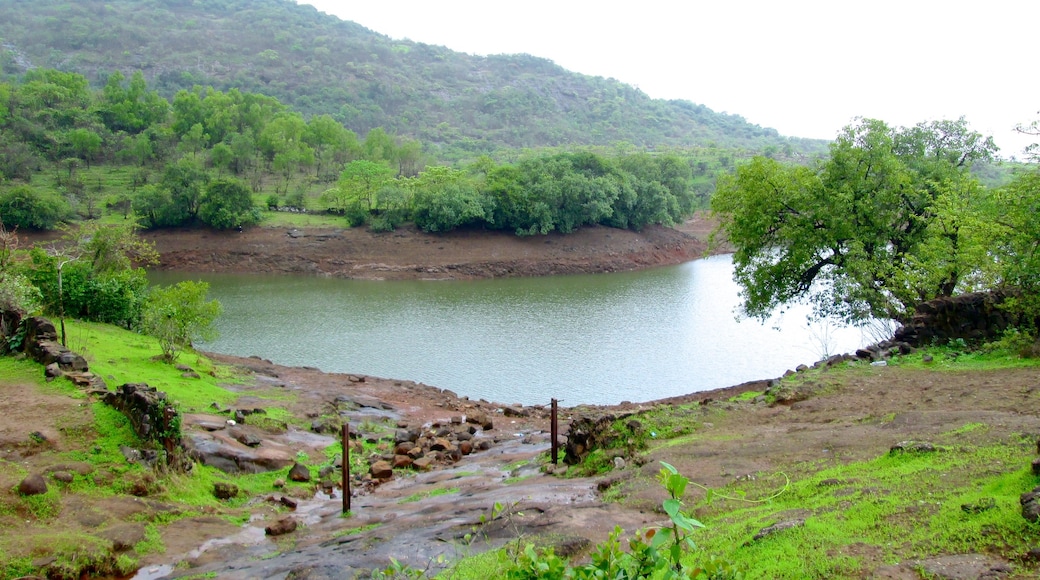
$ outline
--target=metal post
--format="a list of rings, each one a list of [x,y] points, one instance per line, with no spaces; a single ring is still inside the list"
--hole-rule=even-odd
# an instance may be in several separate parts
[[[551,462],[553,465],[557,465],[558,441],[558,427],[557,420],[558,416],[557,411],[557,399],[553,398],[551,400]]]
[[[342,459],[342,493],[343,497],[342,504],[342,513],[345,514],[350,511],[351,507],[350,474],[350,457],[349,424],[345,422],[342,427],[342,446],[343,450]]]

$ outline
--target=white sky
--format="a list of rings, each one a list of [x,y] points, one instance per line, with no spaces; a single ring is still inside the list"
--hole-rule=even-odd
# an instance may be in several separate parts
[[[968,2],[961,0],[714,0],[616,2],[608,0],[527,0],[519,2],[460,0],[397,0],[391,1],[297,0],[396,39],[407,39],[479,55],[525,53],[549,59],[571,71],[614,79],[636,86],[653,98],[686,99],[717,111],[741,115],[750,122],[777,129],[783,135],[831,139],[856,116],[880,118],[892,125],[912,125],[922,121],[965,117],[974,129],[994,137],[1004,157],[1021,156],[1022,147],[1040,138],[1017,135],[1012,128],[1040,117],[1040,77],[1036,70],[1037,44],[1036,25],[1040,20],[1040,0],[996,0]]]

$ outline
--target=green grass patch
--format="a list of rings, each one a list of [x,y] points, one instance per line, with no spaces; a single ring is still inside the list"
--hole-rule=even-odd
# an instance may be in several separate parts
[[[421,501],[430,498],[445,495],[454,494],[459,492],[461,488],[455,487],[449,488],[438,488],[431,490],[416,493],[406,497],[398,501],[399,504],[412,503]]]
[[[332,534],[332,538],[336,538],[360,534],[377,528],[383,525],[379,522],[377,522],[361,526],[339,530],[338,530]]]
[[[728,402],[744,402],[753,401],[756,397],[764,395],[764,391],[749,391],[730,398]]]
[[[217,365],[199,354],[189,351],[182,355],[178,362],[189,366],[199,374],[200,378],[185,378],[181,370],[154,358],[161,353],[157,341],[153,338],[109,325],[79,321],[66,321],[68,347],[86,358],[93,372],[105,379],[111,388],[126,383],[146,383],[166,393],[169,399],[183,412],[199,411],[207,408],[214,402],[229,406],[237,398],[236,394],[221,387],[219,383],[241,383],[248,379],[231,367]]]
[[[897,562],[941,553],[994,552],[1010,556],[1026,552],[1035,542],[1038,534],[1021,516],[1018,495],[1033,488],[1039,480],[1029,470],[1016,467],[1028,464],[1033,452],[1028,441],[974,448],[961,448],[954,452],[887,454],[876,459],[826,469],[791,483],[786,492],[759,505],[719,497],[760,497],[769,493],[768,481],[740,482],[719,490],[710,503],[704,500],[697,505],[699,517],[708,526],[695,537],[701,549],[690,558],[713,554],[753,571],[756,578],[825,578],[859,576],[868,573],[860,556],[848,553],[849,546],[867,545],[885,562]],[[752,536],[760,529],[792,516],[804,517],[805,524],[753,542]]]

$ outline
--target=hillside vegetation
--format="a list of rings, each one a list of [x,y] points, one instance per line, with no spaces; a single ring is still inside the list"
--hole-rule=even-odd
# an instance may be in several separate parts
[[[66,2],[51,0],[2,0],[0,68],[5,76],[18,75],[33,67],[46,67],[84,74],[94,86],[103,86],[110,73],[142,71],[147,82],[167,98],[198,85],[268,94],[308,115],[327,114],[361,135],[377,127],[431,144],[443,158],[464,158],[505,148],[630,143],[638,147],[715,146],[813,155],[824,151],[824,141],[783,137],[777,131],[748,123],[740,116],[720,113],[688,101],[652,99],[638,89],[617,81],[570,72],[548,60],[527,55],[474,56],[407,40],[397,40],[287,0],[247,0]],[[692,70],[676,70],[676,74],[697,74]]]

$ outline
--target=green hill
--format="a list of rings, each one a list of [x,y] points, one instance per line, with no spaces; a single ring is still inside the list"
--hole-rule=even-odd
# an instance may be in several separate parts
[[[142,71],[150,86],[169,99],[179,90],[199,85],[267,94],[308,115],[327,113],[360,135],[375,127],[426,142],[448,160],[510,148],[628,143],[641,147],[680,147],[703,146],[775,151],[790,155],[825,153],[825,141],[784,137],[775,130],[752,124],[737,115],[722,114],[690,101],[652,99],[638,89],[615,80],[569,72],[550,61],[528,55],[475,56],[407,40],[400,41],[287,0],[126,0],[65,2],[54,0],[0,0],[0,71],[9,78],[35,66],[81,73],[96,87],[102,86],[110,73]]]

